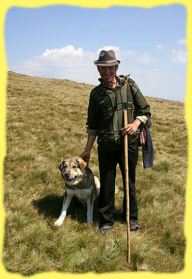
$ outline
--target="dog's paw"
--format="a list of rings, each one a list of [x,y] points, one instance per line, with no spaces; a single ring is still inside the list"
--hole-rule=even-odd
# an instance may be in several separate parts
[[[61,226],[63,222],[63,219],[57,219],[54,224],[56,225],[54,226]]]

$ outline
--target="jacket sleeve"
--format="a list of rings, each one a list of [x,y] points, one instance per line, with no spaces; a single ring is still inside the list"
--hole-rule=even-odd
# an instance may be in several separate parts
[[[97,136],[98,126],[98,111],[97,104],[94,98],[94,92],[92,91],[90,95],[88,109],[87,123],[86,124],[87,129],[87,133],[94,136]]]

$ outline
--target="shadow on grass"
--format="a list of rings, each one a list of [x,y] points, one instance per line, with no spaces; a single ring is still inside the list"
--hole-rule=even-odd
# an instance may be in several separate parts
[[[32,203],[34,207],[35,208],[36,208],[39,214],[44,216],[44,218],[49,219],[55,219],[55,220],[59,217],[62,207],[63,200],[63,196],[60,196],[52,194],[44,197],[37,200],[33,200]],[[86,215],[87,217],[87,212],[86,205],[82,205],[75,197],[73,197],[67,211],[67,216],[69,216],[73,219],[78,221],[80,223],[85,223],[87,222]],[[94,204],[93,217],[94,221],[98,221],[97,206],[97,198]]]

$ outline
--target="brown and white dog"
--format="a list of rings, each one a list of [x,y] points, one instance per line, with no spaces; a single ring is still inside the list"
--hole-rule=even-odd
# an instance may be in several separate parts
[[[73,196],[79,199],[82,203],[86,202],[87,208],[87,223],[93,224],[93,210],[94,202],[95,198],[99,195],[100,183],[98,177],[94,176],[90,168],[87,167],[87,164],[81,157],[75,156],[69,157],[62,161],[59,167],[63,178],[65,183],[65,189],[63,203],[61,212],[59,217],[54,224],[57,226],[61,226],[66,216],[68,207],[70,203]]]

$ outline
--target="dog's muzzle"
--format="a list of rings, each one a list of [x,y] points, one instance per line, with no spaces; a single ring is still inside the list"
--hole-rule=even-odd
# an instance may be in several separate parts
[[[77,176],[71,176],[69,173],[65,172],[64,174],[64,178],[68,181],[72,181],[76,179]]]

